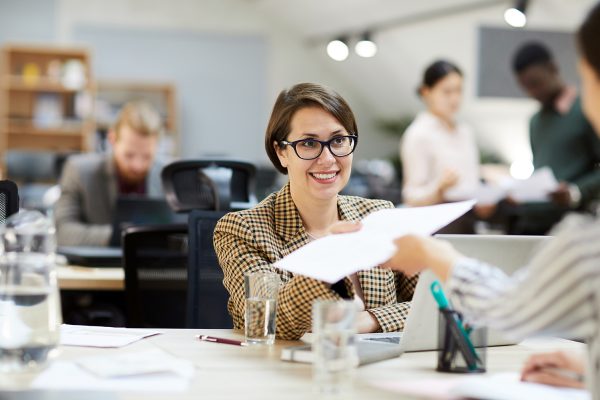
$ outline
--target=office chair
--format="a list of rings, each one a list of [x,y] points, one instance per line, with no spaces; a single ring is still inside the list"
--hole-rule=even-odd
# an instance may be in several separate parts
[[[202,328],[206,329],[233,328],[233,323],[227,309],[229,295],[223,284],[223,272],[218,262],[213,245],[213,234],[216,223],[227,212],[219,211],[211,211],[195,210],[190,213],[189,220],[189,246],[188,279],[187,312],[186,324],[187,328]]]
[[[126,312],[126,326],[131,327],[185,328],[187,279],[187,228],[186,224],[172,225],[135,226],[126,229],[123,234],[123,265],[125,272],[125,295],[127,303]]]
[[[249,208],[256,204],[255,183],[256,168],[253,164],[241,161],[205,159],[207,160],[186,160],[173,162],[164,168],[161,175],[167,200],[177,211],[189,211],[193,209],[236,210]],[[211,196],[214,200],[211,208],[209,198],[210,187],[215,193]]]
[[[163,188],[167,202],[174,211],[179,212],[188,212],[194,209],[214,210],[218,209],[220,200],[217,186],[203,171],[201,168],[190,162],[178,162],[180,161],[166,165],[161,172],[161,177]]]
[[[18,188],[16,184],[12,181],[8,180],[0,180],[0,224],[3,224],[7,218],[19,211],[19,197]]]

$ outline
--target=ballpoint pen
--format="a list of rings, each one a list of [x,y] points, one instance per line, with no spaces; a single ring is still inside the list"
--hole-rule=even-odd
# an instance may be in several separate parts
[[[558,367],[542,367],[538,370],[548,373],[560,376],[566,379],[569,379],[578,382],[584,382],[584,375],[574,371]]]
[[[222,338],[206,335],[197,335],[196,338],[202,341],[227,344],[241,346],[247,346],[247,343],[242,341],[232,339]]]

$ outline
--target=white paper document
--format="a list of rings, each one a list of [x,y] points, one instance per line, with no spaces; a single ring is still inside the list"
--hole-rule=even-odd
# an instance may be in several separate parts
[[[103,327],[62,324],[61,329],[60,345],[73,346],[97,347],[110,348],[121,347],[150,336],[156,335],[162,332],[154,330],[123,328]]]
[[[528,400],[533,399],[556,400],[592,400],[589,391],[574,389],[560,388],[539,384],[520,381],[519,373],[500,373],[491,375],[460,377],[444,377],[419,380],[400,380],[377,382],[373,382],[373,386],[386,390],[427,399],[460,399],[464,398],[494,400]]]
[[[332,235],[313,241],[278,261],[274,265],[278,268],[326,282],[333,283],[355,272],[372,268],[386,261],[394,254],[396,247],[392,241],[402,235],[409,234],[430,235],[456,219],[471,209],[476,202],[473,200],[425,207],[389,209],[380,210],[369,215],[362,220],[362,230],[353,233]]]
[[[114,354],[82,358],[74,362],[60,361],[53,363],[33,381],[32,387],[36,389],[53,390],[100,390],[123,391],[164,392],[177,392],[186,390],[194,373],[194,367],[192,362],[188,360],[178,359],[159,349],[155,349],[146,351],[112,355]]]
[[[445,195],[446,198],[453,201],[469,198],[476,199],[478,205],[490,205],[495,204],[509,196],[519,203],[536,202],[541,202],[548,201],[548,195],[559,187],[559,183],[549,167],[542,167],[535,171],[528,179],[522,180],[507,178],[495,184],[482,183],[475,187],[467,188],[451,188]]]
[[[509,191],[510,196],[519,202],[533,202],[548,201],[548,195],[558,188],[559,184],[552,171],[549,167],[543,167],[534,172],[528,180],[515,180]]]

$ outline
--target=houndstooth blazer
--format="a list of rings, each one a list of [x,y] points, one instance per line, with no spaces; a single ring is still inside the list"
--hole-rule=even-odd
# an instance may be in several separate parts
[[[341,299],[340,295],[323,282],[275,268],[272,264],[310,241],[290,193],[289,183],[278,192],[271,194],[253,209],[229,213],[218,222],[214,234],[214,247],[224,274],[224,284],[230,295],[228,307],[236,329],[244,329],[245,301],[243,275],[252,272],[278,272],[282,282],[277,301],[276,330],[277,337],[294,341],[311,329],[311,310],[314,299]],[[383,331],[397,331],[403,328],[418,277],[408,278],[402,274],[379,268],[357,272],[363,292],[365,307],[378,321]],[[360,220],[373,211],[393,207],[392,203],[381,200],[371,200],[358,197],[339,195],[338,200],[338,210],[342,220]],[[354,297],[354,290],[350,278],[343,280],[350,295]]]

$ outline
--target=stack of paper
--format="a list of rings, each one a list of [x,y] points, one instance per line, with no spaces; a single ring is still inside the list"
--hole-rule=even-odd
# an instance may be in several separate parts
[[[362,230],[353,233],[332,235],[313,241],[275,263],[276,267],[298,274],[306,276],[330,283],[336,282],[344,277],[361,270],[370,269],[386,261],[394,254],[396,247],[393,242],[395,238],[408,234],[430,235],[470,210],[476,201],[465,201],[426,207],[390,209],[380,210],[369,215],[362,221]]]

